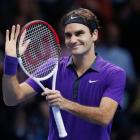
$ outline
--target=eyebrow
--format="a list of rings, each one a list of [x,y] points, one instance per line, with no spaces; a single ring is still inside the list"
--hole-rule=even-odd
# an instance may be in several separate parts
[[[80,29],[80,30],[75,31],[74,34],[81,34],[85,33],[85,31]],[[66,32],[63,34],[67,35],[71,35],[71,32]]]
[[[82,34],[86,32],[83,30],[79,30],[74,33],[76,34]]]

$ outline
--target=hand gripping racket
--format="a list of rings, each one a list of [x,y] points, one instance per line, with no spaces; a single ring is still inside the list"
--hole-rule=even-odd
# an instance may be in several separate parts
[[[52,81],[52,89],[55,90],[56,78],[58,66],[58,62],[60,51],[60,45],[58,36],[54,29],[50,26],[47,22],[39,20],[34,20],[25,25],[21,31],[21,34],[19,38],[19,43],[17,46],[17,57],[20,65],[23,71],[31,78],[45,91],[45,87],[42,85],[40,81],[45,80],[53,76]],[[60,111],[58,107],[52,107],[52,109],[54,116],[55,121],[58,129],[59,137],[66,137],[67,133],[65,129]],[[27,48],[21,48],[23,44],[27,43],[28,42]]]

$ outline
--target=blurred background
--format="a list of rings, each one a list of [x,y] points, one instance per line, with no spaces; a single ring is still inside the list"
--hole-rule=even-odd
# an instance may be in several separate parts
[[[19,24],[22,26],[28,22],[35,19],[39,19],[44,20],[48,22],[55,28],[58,33],[60,37],[62,49],[62,55],[69,55],[69,53],[65,47],[63,40],[63,35],[61,32],[59,23],[62,16],[68,11],[79,7],[88,8],[94,12],[98,17],[100,21],[101,30],[99,32],[99,39],[96,44],[96,51],[105,59],[125,69],[127,76],[127,80],[124,99],[123,105],[123,109],[117,112],[114,120],[112,132],[111,136],[111,140],[140,140],[140,60],[139,50],[140,44],[140,1],[138,0],[13,0],[1,0],[0,9],[0,80],[2,79],[3,67],[4,52],[5,40],[5,33],[6,29],[11,29],[12,24]],[[14,107],[8,107],[3,103],[2,94],[1,83],[0,86],[0,140],[46,140],[48,133],[48,121],[49,119],[48,108],[44,98],[40,97],[39,95],[26,102]],[[27,77],[18,67],[18,78],[20,82],[24,81]]]

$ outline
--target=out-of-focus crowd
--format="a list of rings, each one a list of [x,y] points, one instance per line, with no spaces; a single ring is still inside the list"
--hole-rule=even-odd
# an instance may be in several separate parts
[[[62,49],[62,55],[69,55],[70,53],[65,47],[59,23],[62,16],[68,11],[79,7],[88,8],[94,12],[98,16],[100,23],[101,28],[99,32],[99,39],[96,44],[96,49],[97,53],[107,60],[125,69],[127,76],[127,80],[125,92],[123,105],[123,109],[117,112],[115,118],[113,125],[113,128],[111,136],[111,140],[140,140],[140,60],[139,50],[140,42],[140,4],[139,0],[13,0],[1,0],[0,9],[0,81],[2,80],[3,68],[4,53],[5,39],[5,33],[6,29],[10,29],[13,24],[19,24],[22,26],[28,22],[32,20],[39,19],[44,20],[48,22],[55,28],[58,33],[60,37]],[[7,107],[4,103],[2,97],[2,88],[0,83],[0,140],[46,140],[48,133],[48,123],[49,119],[48,108],[47,104],[44,98],[39,95],[31,99],[26,102],[14,107]],[[19,67],[17,76],[20,82],[21,82],[27,78],[27,77]]]

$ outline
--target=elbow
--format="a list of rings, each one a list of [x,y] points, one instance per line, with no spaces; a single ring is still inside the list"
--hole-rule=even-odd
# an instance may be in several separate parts
[[[102,118],[100,122],[103,127],[105,127],[109,125],[112,120],[110,117],[104,115],[100,118]]]
[[[97,123],[102,126],[105,127],[109,125],[112,120],[112,118],[110,114],[111,113],[103,112],[105,111],[100,111],[100,113],[99,113],[97,118],[96,119]]]
[[[101,125],[104,127],[108,126],[111,121],[105,120],[105,119],[101,121]]]
[[[14,101],[14,102],[10,100],[9,100],[4,97],[3,100],[5,105],[8,106],[16,106],[18,103]]]
[[[102,126],[105,127],[109,125],[112,120],[111,117],[106,115],[102,113],[100,113],[100,115],[95,119],[91,120],[92,123],[97,123],[97,124]]]
[[[5,100],[4,101],[5,105],[8,106],[16,106],[18,104],[10,102],[9,102]]]

